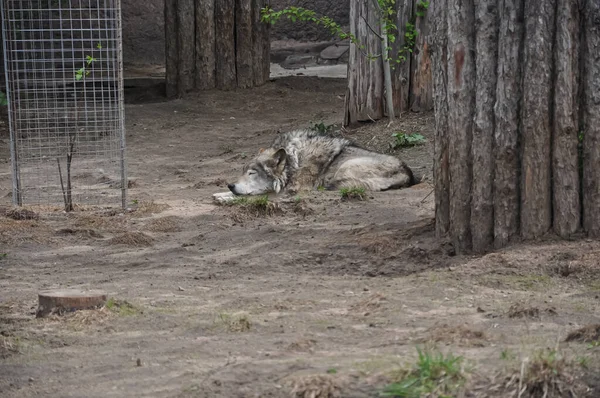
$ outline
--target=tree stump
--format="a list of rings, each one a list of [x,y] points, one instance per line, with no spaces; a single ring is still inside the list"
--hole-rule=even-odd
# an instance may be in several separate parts
[[[96,291],[66,290],[57,290],[53,291],[42,292],[38,294],[39,304],[36,317],[44,317],[54,313],[60,313],[69,312],[86,309],[95,309],[105,305],[107,298],[106,292]]]

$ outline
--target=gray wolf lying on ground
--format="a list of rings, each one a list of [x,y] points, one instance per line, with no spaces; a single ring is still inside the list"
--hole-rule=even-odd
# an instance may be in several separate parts
[[[407,187],[415,183],[412,171],[405,163],[392,156],[369,151],[357,146],[347,139],[328,136],[309,130],[297,130],[278,135],[269,148],[264,150],[249,164],[244,167],[243,176],[235,183],[227,185],[234,195],[258,195],[284,192],[295,192],[323,187],[329,191],[343,188],[363,188],[370,191],[382,191]]]

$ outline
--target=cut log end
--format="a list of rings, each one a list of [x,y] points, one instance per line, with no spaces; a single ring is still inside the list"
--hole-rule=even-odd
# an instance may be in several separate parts
[[[96,291],[68,290],[57,290],[53,291],[42,292],[38,294],[39,302],[38,310],[36,316],[39,317],[44,317],[52,314],[70,312],[87,309],[94,309],[102,307],[106,302],[107,296],[106,292]]]
[[[225,192],[221,193],[216,193],[212,195],[213,197],[213,201],[218,204],[225,204],[230,203],[234,201],[236,197],[237,196],[230,192]]]

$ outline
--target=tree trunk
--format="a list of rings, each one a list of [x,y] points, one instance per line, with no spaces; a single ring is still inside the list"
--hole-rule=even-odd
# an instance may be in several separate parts
[[[505,246],[519,234],[520,196],[519,188],[520,172],[519,141],[519,109],[521,93],[521,74],[520,67],[522,54],[523,36],[523,12],[524,0],[508,0],[503,3],[499,10],[498,66],[497,73],[496,103],[494,107],[494,114],[495,124],[493,150],[495,155],[494,160],[494,247],[500,248]]]
[[[348,89],[346,99],[345,126],[359,121],[377,120],[383,117],[383,72],[381,56],[374,60],[368,59],[364,54],[377,55],[381,52],[381,41],[370,29],[374,29],[378,34],[380,24],[377,10],[371,7],[369,2],[351,2],[350,15],[350,30],[364,45],[364,50],[355,44],[351,44],[349,52],[348,81]]]
[[[435,98],[436,126],[434,173],[436,200],[436,229],[439,236],[451,238],[458,252],[484,252],[493,247],[500,248],[517,239],[536,239],[553,232],[566,239],[582,229],[590,236],[600,236],[600,24],[600,3],[594,0],[584,0],[582,10],[577,2],[565,0],[504,0],[442,0],[432,2],[430,10],[435,26],[434,36],[431,40]],[[580,131],[584,138],[579,142]]]
[[[410,110],[416,112],[429,111],[433,109],[433,92],[432,67],[430,52],[428,48],[428,36],[430,35],[432,15],[431,11],[428,12],[424,9],[419,8],[420,0],[416,0],[413,6],[415,18],[415,27],[418,34],[416,38],[415,48],[411,55],[410,66],[410,81],[409,102]],[[435,1],[430,2],[430,10],[434,5]],[[416,15],[417,11],[422,12],[423,16]]]
[[[264,49],[264,40],[267,24],[261,22],[261,15],[260,11],[266,4],[265,0],[252,0],[252,59],[251,63],[253,70],[253,85],[260,85],[269,78],[268,74],[265,78],[264,72],[266,63],[268,69],[270,65],[269,54],[268,50],[265,58]],[[265,36],[268,37],[268,31]]]
[[[261,41],[262,45],[262,64],[263,64],[261,84],[269,80],[270,76],[270,25],[264,23],[258,26],[262,27],[261,28],[259,37]],[[270,0],[258,0],[261,8],[265,6],[270,4]],[[256,76],[259,76],[258,72]],[[262,3],[259,2],[262,1]]]
[[[165,22],[165,34],[166,56],[165,64],[166,68],[165,74],[166,86],[166,96],[169,98],[175,97],[178,92],[177,86],[178,84],[178,59],[177,36],[177,0],[165,0],[164,16]]]
[[[351,31],[363,47],[361,52],[355,45],[351,45],[348,68],[348,89],[345,107],[345,125],[359,121],[378,120],[386,114],[391,115],[391,110],[383,111],[384,105],[389,102],[394,104],[394,117],[410,110],[417,112],[433,110],[433,78],[429,47],[429,30],[435,26],[429,27],[431,14],[439,0],[429,2],[429,10],[423,7],[421,0],[397,0],[395,7],[395,23],[398,29],[395,33],[396,40],[389,44],[391,48],[391,57],[392,102],[383,97],[385,90],[379,87],[385,80],[384,62],[369,60],[366,55],[378,55],[382,53],[382,44],[378,36],[381,31],[378,5],[377,1],[350,1],[350,23]],[[409,23],[416,29],[409,29],[411,33],[417,32],[414,45],[410,44],[406,37]]]
[[[215,31],[214,14],[215,0],[196,0],[196,23],[195,27],[196,31],[196,71],[195,78],[196,88],[202,90],[213,89],[216,85],[216,73],[215,64],[216,60],[215,45]]]
[[[218,89],[225,90],[229,90],[234,89],[237,83],[236,78],[236,56],[235,39],[236,35],[235,30],[235,0],[220,0],[216,1],[215,12],[216,38],[216,85]]]
[[[178,82],[177,87],[178,95],[182,96],[187,92],[194,88],[195,72],[195,19],[194,8],[195,10],[194,0],[177,0],[177,26],[178,36],[177,40],[178,46]]]
[[[387,115],[390,122],[392,122],[395,118],[395,111],[393,97],[393,88],[392,81],[390,60],[389,55],[385,49],[387,49],[389,44],[386,29],[386,25],[382,18],[380,32],[381,30],[382,42],[382,49],[384,49],[381,56],[383,65],[384,77],[385,102],[387,110]],[[379,10],[381,15],[382,10]]]
[[[431,3],[430,11],[433,31],[428,40],[430,44],[433,73],[433,86],[436,94],[434,98],[435,124],[434,155],[434,164],[433,169],[435,193],[435,215],[436,233],[439,238],[446,236],[449,231],[450,220],[449,205],[449,164],[447,131],[448,127],[447,75],[448,60],[447,43],[447,0],[436,0]]]
[[[471,49],[475,47],[474,22],[474,11],[473,0],[468,1],[460,0],[448,0],[448,44],[449,48],[447,97],[448,101],[448,143],[449,153],[450,199],[449,203],[450,211],[450,232],[457,252],[469,251],[472,247],[470,222],[471,215],[472,165],[471,151],[473,132],[473,119],[475,108],[475,54]]]
[[[493,184],[494,178],[493,157],[494,109],[496,86],[498,23],[498,9],[496,0],[482,0],[475,3],[475,35],[477,59],[476,69],[475,120],[472,144],[472,153],[474,165],[473,170],[473,194],[471,206],[471,224],[473,249],[479,253],[487,250],[493,245]]]
[[[571,0],[559,0],[557,7],[556,37],[554,54],[555,60],[554,118],[553,123],[554,132],[553,147],[553,203],[554,231],[563,238],[567,238],[579,230],[581,215],[579,166],[578,151],[579,111],[578,97],[579,89],[579,45],[580,29],[579,4]]]
[[[253,51],[252,30],[253,26],[252,15],[252,0],[236,0],[235,19],[236,17],[236,62],[237,86],[241,88],[248,88],[254,85],[252,61],[253,63]]]
[[[552,226],[551,193],[551,110],[553,51],[555,20],[555,8],[553,0],[541,0],[537,2],[526,1],[523,70],[522,134],[522,169],[523,177],[521,181],[521,235],[528,239],[539,237],[548,231]]]
[[[401,55],[395,65],[394,74],[394,103],[398,114],[409,109],[410,105],[411,77],[411,53],[403,50],[406,45],[405,32],[406,27],[413,19],[413,0],[398,0],[396,3],[396,15],[398,31],[396,35],[397,37],[395,42],[392,46],[392,53]]]
[[[583,61],[584,73],[582,82],[583,90],[583,146],[583,218],[584,227],[591,237],[600,237],[600,22],[600,3],[595,0],[586,0],[582,18],[584,23],[583,42]]]
[[[216,88],[226,90],[259,86],[265,83],[270,77],[270,45],[268,24],[261,22],[261,10],[269,0],[165,0],[166,60],[166,84],[168,97],[181,96],[193,89],[206,90]]]

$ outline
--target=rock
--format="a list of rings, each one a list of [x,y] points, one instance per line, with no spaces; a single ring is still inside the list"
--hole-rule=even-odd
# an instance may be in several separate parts
[[[299,55],[295,54],[287,57],[281,65],[284,68],[297,68],[312,65],[316,65],[316,56],[312,55]]]
[[[327,47],[320,53],[320,58],[326,60],[337,60],[341,58],[344,54],[348,52],[350,46],[344,45],[336,45],[338,44]]]

